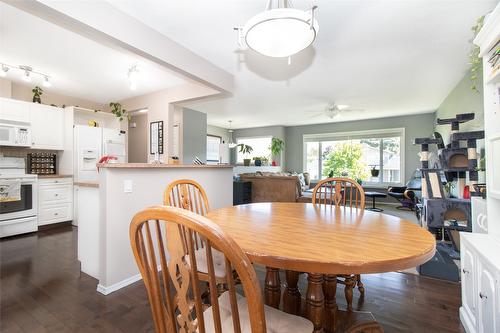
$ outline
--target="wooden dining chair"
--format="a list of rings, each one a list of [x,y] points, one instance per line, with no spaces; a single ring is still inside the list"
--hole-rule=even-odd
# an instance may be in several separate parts
[[[343,177],[334,177],[325,179],[317,183],[317,184],[313,190],[312,199],[312,203],[318,205],[329,205],[349,207],[351,209],[356,209],[365,210],[365,195],[364,190],[358,182],[352,179]],[[363,297],[365,290],[359,274],[355,274],[353,275],[339,275],[338,282],[345,285],[345,295],[347,303],[347,310],[352,312],[352,306],[353,290],[356,286]]]
[[[146,288],[154,322],[155,332],[160,333],[182,332],[193,333],[217,332],[215,333],[240,332],[265,333],[267,329],[274,332],[312,332],[314,326],[307,319],[285,313],[264,305],[261,291],[256,273],[249,259],[237,244],[216,224],[202,216],[186,210],[167,206],[158,206],[145,209],[134,216],[130,226],[130,238],[132,249]],[[199,273],[197,275],[198,259],[194,254],[196,249],[195,233],[203,240],[208,272],[209,289],[211,289],[209,306],[205,307],[201,300]],[[216,248],[224,257],[228,288],[222,295],[217,296],[217,286],[213,255]],[[237,271],[245,297],[237,293],[231,271]]]
[[[206,193],[202,186],[194,180],[184,179],[173,181],[168,185],[164,193],[164,205],[185,209],[200,215],[206,215],[209,210],[209,205]],[[195,242],[195,253],[198,263],[197,267],[200,279],[208,282],[208,265],[203,242],[198,235],[193,235]],[[226,282],[226,271],[222,253],[215,249],[213,250],[215,269],[216,279],[219,284],[219,291],[225,287],[222,284]],[[185,250],[187,250],[187,239],[183,239],[183,245]],[[209,294],[210,290],[208,288],[204,296]]]
[[[173,182],[168,185],[164,193],[164,205],[182,208],[204,216],[209,210],[209,205],[207,196],[205,191],[200,184],[193,180],[186,179],[182,179]]]

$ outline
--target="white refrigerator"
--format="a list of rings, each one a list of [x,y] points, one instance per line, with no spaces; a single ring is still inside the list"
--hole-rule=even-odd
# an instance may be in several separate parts
[[[108,155],[117,157],[117,163],[126,163],[126,134],[120,130],[114,129],[76,125],[74,128],[74,181],[98,181],[98,174],[96,166],[102,156]]]

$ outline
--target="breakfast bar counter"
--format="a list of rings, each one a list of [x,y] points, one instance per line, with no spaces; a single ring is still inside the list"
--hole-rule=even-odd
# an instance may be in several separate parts
[[[104,294],[108,294],[134,282],[141,278],[131,250],[129,236],[129,225],[135,213],[147,207],[163,203],[163,193],[169,183],[181,179],[190,179],[199,183],[206,191],[211,209],[232,206],[233,194],[232,190],[233,174],[232,165],[189,165],[167,164],[125,163],[109,164],[98,164],[99,172],[98,188],[92,189],[98,193],[98,207],[79,207],[89,211],[93,209],[98,211],[98,217],[91,223],[78,223],[79,234],[85,235],[85,239],[79,239],[79,243],[87,245],[78,248],[96,248],[95,252],[91,257],[83,258],[79,255],[82,265],[82,271],[93,276],[99,280],[97,290]],[[95,272],[85,271],[83,267],[96,267]],[[79,201],[83,206],[86,203]]]

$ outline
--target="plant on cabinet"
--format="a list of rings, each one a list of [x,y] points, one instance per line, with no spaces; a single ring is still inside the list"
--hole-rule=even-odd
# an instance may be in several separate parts
[[[131,116],[128,112],[128,111],[124,109],[120,103],[116,102],[110,102],[109,105],[111,109],[111,113],[113,113],[118,119],[119,117],[119,121],[121,121],[126,117],[129,121],[131,117]]]
[[[283,150],[285,145],[284,141],[278,138],[274,137],[273,137],[271,141],[271,144],[269,148],[271,151],[272,157],[278,157]],[[274,158],[272,164],[275,165],[277,164]]]
[[[36,103],[41,104],[41,96],[43,93],[43,89],[41,87],[37,86],[34,86],[36,87],[32,89],[33,95],[33,103]]]
[[[253,150],[253,148],[251,146],[243,144],[238,144],[237,147],[239,148],[239,152],[243,154],[243,155],[247,155],[251,153]],[[251,159],[247,158],[243,160],[244,162],[244,166],[250,166]]]

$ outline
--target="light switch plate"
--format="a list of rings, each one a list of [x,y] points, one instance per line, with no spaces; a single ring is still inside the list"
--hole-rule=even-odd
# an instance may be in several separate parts
[[[125,180],[124,179],[123,184],[124,193],[132,193],[133,189],[133,184],[132,180]]]

